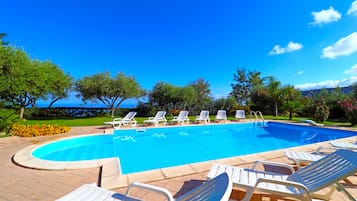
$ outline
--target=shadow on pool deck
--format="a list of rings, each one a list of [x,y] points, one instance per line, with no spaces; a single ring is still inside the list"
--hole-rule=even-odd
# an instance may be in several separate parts
[[[9,200],[13,201],[20,200],[53,200],[71,191],[82,184],[89,183],[97,183],[99,172],[99,168],[93,168],[77,170],[54,171],[30,169],[21,167],[14,164],[11,159],[14,154],[21,149],[30,145],[64,137],[88,134],[95,134],[104,133],[105,126],[97,126],[95,127],[73,127],[69,134],[53,136],[30,138],[23,138],[12,136],[10,137],[0,138],[0,145],[1,149],[0,156],[0,180],[0,200]],[[186,192],[206,179],[207,171],[183,176],[179,176],[148,183],[166,188],[176,197]],[[273,151],[240,157],[239,161],[222,160],[219,162],[246,167],[250,166],[255,160],[266,160],[283,162],[292,164],[292,162],[285,158],[282,151]],[[348,191],[357,197],[357,176],[351,176],[346,180],[340,182],[346,185]],[[139,191],[133,191],[131,195],[148,200],[160,201],[165,199],[155,194]],[[327,142],[297,147],[291,149],[302,151],[313,151],[320,146],[328,146]],[[335,192],[332,200],[341,201],[348,200],[344,195],[339,192]],[[237,198],[243,196],[238,191],[234,191],[232,197]],[[343,140],[351,142],[357,140],[357,137],[352,137]],[[124,193],[126,188],[113,189],[120,193]],[[262,198],[258,195],[255,199],[272,200],[268,198]],[[139,181],[141,177],[136,177]]]

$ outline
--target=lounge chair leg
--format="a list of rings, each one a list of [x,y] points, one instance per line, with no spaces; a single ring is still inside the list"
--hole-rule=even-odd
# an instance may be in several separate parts
[[[341,184],[337,183],[336,182],[337,189],[338,191],[342,191],[351,201],[356,201],[356,199],[344,188]]]
[[[252,197],[255,190],[255,188],[246,188],[246,190],[245,197],[240,201],[250,201],[250,200]]]

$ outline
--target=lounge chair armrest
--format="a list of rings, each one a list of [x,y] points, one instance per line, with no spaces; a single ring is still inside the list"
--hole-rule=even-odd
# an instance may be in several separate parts
[[[275,162],[267,161],[256,161],[253,165],[252,169],[254,170],[256,169],[258,165],[267,165],[276,167],[285,168],[289,170],[290,170],[291,173],[294,173],[295,171],[295,170],[291,165],[284,163]]]
[[[311,197],[309,192],[307,188],[303,184],[291,181],[285,180],[284,181],[280,180],[271,179],[263,178],[259,178],[256,183],[255,186],[255,188],[257,188],[261,190],[263,188],[259,188],[258,185],[261,183],[267,183],[274,184],[283,185],[287,187],[291,187],[296,188],[302,190],[307,197],[307,200],[311,200]],[[291,195],[294,195],[292,192]],[[287,193],[288,195],[288,192],[284,192]],[[300,194],[302,194],[301,191]]]
[[[130,190],[133,188],[138,188],[143,189],[154,192],[158,193],[164,196],[170,201],[174,201],[174,199],[171,193],[166,189],[160,187],[147,184],[136,182],[134,182],[130,184],[125,194],[126,195],[128,195]]]

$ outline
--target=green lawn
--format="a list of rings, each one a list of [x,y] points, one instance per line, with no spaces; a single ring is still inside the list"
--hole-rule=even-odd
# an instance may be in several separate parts
[[[108,117],[89,117],[87,118],[69,118],[61,119],[61,118],[45,120],[31,120],[21,121],[18,123],[25,124],[50,124],[54,125],[73,126],[91,126],[104,125],[104,122],[109,121],[110,121],[114,118]],[[350,126],[350,123],[346,122],[334,121],[327,121],[323,122],[323,124],[331,126],[346,126],[346,127]],[[285,116],[279,116],[277,117],[269,115],[264,115],[265,120],[289,120],[289,118]],[[135,118],[138,122],[138,124],[142,124],[144,121],[148,119],[148,117],[135,117]],[[310,118],[298,117],[294,117],[292,121],[293,122],[299,122],[304,119],[308,119]],[[193,122],[196,116],[190,116],[189,118],[191,122]],[[234,116],[229,116],[228,119],[230,120],[234,120]],[[214,120],[215,116],[211,114],[211,120]],[[173,118],[171,117],[167,117],[167,120],[169,121]]]

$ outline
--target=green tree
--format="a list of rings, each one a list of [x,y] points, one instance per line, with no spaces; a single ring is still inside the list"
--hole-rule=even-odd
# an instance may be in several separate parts
[[[83,101],[91,100],[92,101],[98,101],[104,104],[107,108],[111,110],[111,115],[114,116],[116,110],[122,102],[130,98],[140,98],[145,94],[144,90],[140,87],[134,77],[126,76],[122,73],[117,73],[116,77],[112,78],[109,73],[100,73],[92,76],[88,76],[78,80],[75,84],[75,89],[79,92],[78,96],[81,96]]]
[[[274,108],[273,114],[276,116],[278,116],[278,106],[280,99],[281,101],[282,95],[281,85],[280,81],[277,81],[274,77],[270,76],[269,78],[268,76],[268,82],[266,87],[268,90],[270,94],[272,100],[274,104],[273,108]]]
[[[174,86],[168,83],[162,82],[158,82],[153,88],[149,95],[149,101],[151,105],[159,110],[165,110],[169,111],[173,109],[173,105],[176,100],[175,101],[176,92],[177,88]]]
[[[302,104],[302,97],[301,93],[292,86],[291,85],[287,85],[282,88],[283,100],[282,105],[283,109],[287,110],[289,113],[289,120],[292,120],[293,113],[298,111],[303,105]]]
[[[174,86],[168,83],[160,82],[154,86],[154,87],[152,91],[150,92],[149,97],[149,101],[152,106],[156,108],[156,110],[163,110],[167,111],[187,109],[189,110],[195,103],[195,90],[193,86],[189,85],[184,87],[180,87]]]
[[[318,122],[322,122],[327,120],[329,116],[329,108],[326,103],[324,96],[319,96],[319,98],[315,99],[314,102],[314,120]]]
[[[246,69],[242,68],[238,69],[235,75],[234,73],[234,83],[231,84],[232,90],[230,94],[231,96],[235,97],[239,104],[244,105],[248,105],[249,107],[251,100],[251,95],[254,90],[254,89],[259,87],[263,84],[263,80],[260,76],[260,72],[254,71],[246,72]]]
[[[46,83],[47,83],[48,91],[49,92],[44,98],[44,100],[50,100],[50,105],[49,103],[48,109],[52,107],[54,103],[61,99],[67,98],[72,88],[73,80],[73,79],[69,74],[65,74],[58,66],[48,61],[47,61],[42,64],[46,74],[48,75]]]
[[[190,84],[194,89],[195,93],[195,99],[194,104],[192,107],[193,112],[196,113],[206,108],[210,104],[212,100],[211,95],[211,91],[209,88],[210,86],[208,82],[203,79],[200,78]]]
[[[175,98],[175,102],[173,104],[175,108],[176,109],[183,110],[181,109],[186,109],[190,110],[192,107],[196,102],[195,95],[196,92],[193,86],[187,85],[189,86],[182,87],[178,87],[175,91],[175,95],[174,93]]]
[[[348,95],[344,93],[340,87],[339,87],[326,91],[328,90],[324,90],[325,92],[324,96],[326,100],[326,104],[328,105],[330,111],[329,114],[329,118],[336,119],[340,119],[344,118],[345,115],[344,110],[339,103],[339,102],[344,101],[348,99]]]
[[[27,54],[23,50],[12,48],[14,47],[4,47],[0,49],[0,54],[2,58],[1,65],[2,66],[1,70],[0,81],[3,85],[0,90],[0,98],[9,102],[16,106],[20,106],[20,119],[23,119],[24,110],[28,106],[33,104],[38,99],[45,96],[44,95],[48,92],[47,88],[46,77],[47,76],[44,72],[43,67],[39,61],[31,61]]]

